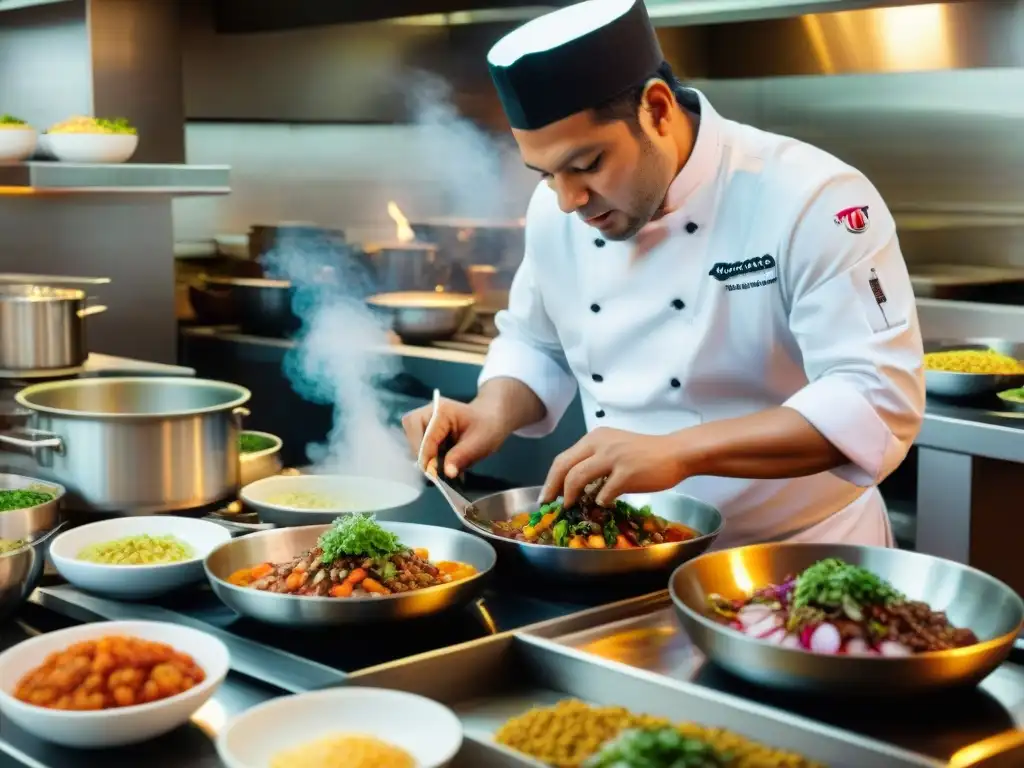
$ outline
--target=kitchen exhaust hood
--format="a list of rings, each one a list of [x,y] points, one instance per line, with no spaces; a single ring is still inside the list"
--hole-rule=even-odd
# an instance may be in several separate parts
[[[534,17],[552,9],[573,4],[574,0],[541,0],[532,3],[528,0],[377,0],[367,3],[339,2],[335,0],[214,0],[216,27],[220,33],[250,33],[279,31],[329,25],[390,20],[396,23],[437,26],[519,21]],[[683,26],[774,19],[813,14],[884,7],[928,4],[936,0],[645,0],[655,26]]]

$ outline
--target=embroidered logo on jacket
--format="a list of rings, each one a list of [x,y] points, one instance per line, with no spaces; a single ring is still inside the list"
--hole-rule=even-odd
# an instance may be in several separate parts
[[[717,262],[710,271],[709,275],[719,281],[723,282],[739,276],[771,270],[776,267],[776,261],[771,255],[767,254],[762,256],[735,262]]]
[[[858,234],[867,230],[869,226],[868,206],[856,206],[841,210],[835,215],[834,220],[835,225],[844,225],[849,232],[854,234]]]

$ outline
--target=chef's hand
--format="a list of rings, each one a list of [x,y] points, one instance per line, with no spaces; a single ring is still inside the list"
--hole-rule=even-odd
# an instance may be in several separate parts
[[[672,436],[652,436],[605,428],[599,428],[588,434],[571,448],[559,455],[551,466],[539,501],[546,503],[556,499],[560,492],[566,506],[574,505],[587,484],[602,477],[608,477],[596,500],[601,506],[610,506],[621,494],[655,492],[670,489],[686,479],[686,468],[677,456],[677,443]]]
[[[438,410],[438,414],[428,434],[424,435],[433,414],[433,405],[428,405],[405,414],[401,422],[414,456],[419,454],[421,441],[423,446],[422,468],[427,468],[436,462],[441,444],[449,437],[453,438],[455,444],[447,453],[443,473],[450,478],[455,478],[469,466],[495,452],[509,435],[503,422],[491,414],[484,408],[442,398]]]

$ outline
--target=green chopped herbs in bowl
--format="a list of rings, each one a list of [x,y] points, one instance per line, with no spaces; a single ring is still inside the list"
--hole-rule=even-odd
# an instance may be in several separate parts
[[[269,436],[250,432],[242,432],[239,437],[239,449],[242,454],[254,453],[278,447],[280,442]]]
[[[1010,409],[1016,411],[1024,412],[1024,388],[1017,388],[998,392],[997,397]]]
[[[6,113],[4,114],[0,114],[0,126],[5,127],[27,127],[26,121],[25,121]]]
[[[627,730],[605,745],[600,752],[584,762],[584,768],[674,768],[725,768],[731,764],[730,756],[721,754],[708,743],[685,736],[675,728],[666,726],[661,728]]]
[[[29,508],[51,501],[55,498],[56,494],[52,492],[32,489],[1,489],[0,494],[0,512]]]

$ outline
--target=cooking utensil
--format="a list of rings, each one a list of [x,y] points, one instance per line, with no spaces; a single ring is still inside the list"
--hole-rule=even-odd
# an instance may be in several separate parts
[[[11,541],[25,541],[28,546],[0,556],[0,621],[4,620],[17,611],[36,587],[41,579],[51,536],[63,526],[60,520],[60,506],[66,490],[60,485],[14,474],[0,474],[0,490],[22,490],[29,489],[49,492],[55,494],[52,499],[36,506],[0,512],[0,539]]]
[[[111,279],[104,277],[98,278],[74,276],[47,275],[20,273],[6,273],[0,273],[0,284],[10,284],[54,286],[74,285],[93,286],[106,285],[111,283]]]
[[[196,710],[209,700],[226,676],[229,668],[229,652],[223,642],[206,632],[170,623],[143,621],[101,621],[48,632],[22,641],[0,654],[0,713],[38,739],[76,748],[116,747],[149,740],[185,724]],[[14,697],[14,689],[23,676],[43,663],[46,658],[76,644],[115,635],[132,637],[165,644],[191,657],[205,672],[205,679],[183,693],[141,705],[94,711],[73,711],[45,708],[22,702]]]
[[[371,598],[340,598],[301,596],[256,590],[232,585],[227,580],[235,571],[264,562],[286,562],[314,546],[321,535],[332,527],[327,525],[277,529],[243,536],[219,547],[205,561],[206,572],[214,592],[231,609],[244,616],[290,628],[303,627],[322,627],[406,619],[429,615],[465,605],[479,597],[497,558],[494,549],[485,541],[455,530],[434,526],[384,521],[381,525],[398,536],[406,546],[428,549],[432,561],[448,560],[464,562],[474,566],[478,573],[472,577],[426,589]]]
[[[106,306],[86,307],[87,297],[83,290],[32,285],[0,285],[0,370],[25,371],[71,368],[82,365],[88,356],[84,318],[106,311]]]
[[[463,726],[458,717],[447,707],[423,696],[390,689],[348,686],[277,698],[247,710],[232,720],[221,732],[217,739],[218,754],[228,768],[252,768],[266,765],[269,757],[297,746],[344,733],[362,734],[374,737],[403,749],[413,757],[417,768],[445,768],[459,752],[463,741]]]
[[[464,267],[474,264],[488,264],[515,268],[522,260],[525,249],[525,220],[485,220],[442,218],[433,218],[410,223],[417,241],[437,244],[445,258]]]
[[[974,397],[993,394],[1003,390],[1024,386],[1024,374],[1008,375],[963,373],[929,370],[925,369],[926,390],[928,394],[946,397]],[[941,340],[925,341],[924,346],[925,353],[966,350],[991,350],[1018,360],[1024,360],[1024,343],[1020,343],[997,339],[970,339],[961,341],[953,340]]]
[[[282,471],[283,463],[280,455],[283,445],[281,438],[270,433],[247,430],[243,434],[255,435],[273,441],[274,445],[265,449],[258,451],[240,453],[240,485],[244,487],[259,480],[276,475]]]
[[[423,488],[369,477],[313,474],[269,477],[243,487],[239,495],[244,505],[256,510],[261,521],[284,527],[304,526],[331,523],[340,515],[355,513],[375,513],[380,521],[403,521],[408,519],[411,507],[421,494]],[[336,505],[329,508],[312,509],[286,505],[277,500],[294,493],[309,494],[331,500],[337,500]]]
[[[508,520],[518,514],[537,509],[541,486],[511,490],[487,496],[473,503],[459,518],[465,528],[491,542],[502,558],[502,564],[509,563],[535,573],[544,578],[587,581],[596,578],[669,572],[679,564],[704,552],[720,534],[723,526],[722,516],[715,508],[694,498],[673,492],[623,495],[622,500],[639,507],[649,505],[653,513],[666,519],[689,526],[703,535],[687,541],[666,543],[636,549],[576,549],[524,542],[491,533],[485,523]]]
[[[749,546],[706,554],[680,566],[671,577],[669,587],[679,620],[695,646],[708,658],[738,676],[760,684],[787,689],[810,691],[836,696],[851,693],[879,696],[916,693],[980,682],[1008,656],[1024,620],[1024,601],[1010,587],[981,571],[962,564],[906,550],[835,544],[774,543]],[[824,558],[837,558],[864,567],[882,577],[910,599],[927,602],[933,610],[945,611],[953,625],[972,629],[982,642],[960,649],[889,658],[818,654],[772,645],[720,624],[707,616],[707,596],[713,593],[736,599],[763,585],[777,584]]]
[[[311,222],[283,222],[273,225],[253,225],[250,229],[248,235],[249,256],[254,262],[278,247],[297,246],[314,240],[332,244],[338,247],[344,246],[346,237],[343,230],[320,227]]]
[[[475,301],[471,295],[437,292],[403,292],[378,294],[367,299],[367,304],[376,310],[390,315],[393,331],[406,343],[420,343],[449,338],[467,329],[473,321]]]
[[[495,312],[507,308],[511,283],[515,273],[515,269],[506,267],[502,268],[496,266],[484,264],[472,264],[467,269],[467,273],[470,289],[477,303],[478,311]]]
[[[447,287],[452,269],[439,258],[438,247],[434,244],[414,242],[368,244],[364,250],[374,268],[378,290],[384,292],[417,291],[432,291],[438,286]]]
[[[277,338],[288,338],[302,328],[302,321],[293,311],[293,288],[290,281],[260,278],[205,277],[206,286],[229,293],[242,331],[247,334]]]
[[[203,325],[235,325],[238,321],[237,310],[231,290],[217,287],[201,287],[194,285],[187,285],[190,306],[194,313],[196,322]]]
[[[139,515],[198,508],[220,502],[237,494],[240,469],[238,439],[241,418],[249,413],[243,406],[250,398],[249,390],[230,383],[181,377],[103,377],[73,379],[32,385],[16,393],[16,403],[32,412],[27,431],[0,433],[0,445],[32,454],[45,473],[60,478],[68,488],[68,508],[122,515]]]
[[[997,394],[1004,407],[1011,411],[1018,412],[1024,412],[1024,389],[1017,388],[1017,389],[1006,390],[998,393]]]

